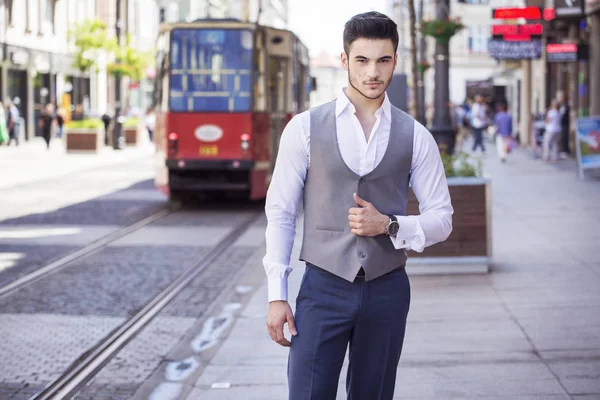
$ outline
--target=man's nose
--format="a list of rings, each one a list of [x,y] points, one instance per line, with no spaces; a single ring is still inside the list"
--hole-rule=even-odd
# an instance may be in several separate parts
[[[376,79],[378,76],[378,72],[377,63],[375,62],[373,63],[369,63],[367,70],[367,77],[370,79]]]

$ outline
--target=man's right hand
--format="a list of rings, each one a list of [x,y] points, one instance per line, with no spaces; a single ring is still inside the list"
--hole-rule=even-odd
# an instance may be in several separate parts
[[[295,327],[294,318],[290,305],[287,301],[273,301],[269,303],[269,307],[267,321],[267,326],[269,334],[272,340],[285,347],[290,347],[291,343],[284,337],[283,327],[286,322],[288,323],[288,329],[293,336],[298,335]]]

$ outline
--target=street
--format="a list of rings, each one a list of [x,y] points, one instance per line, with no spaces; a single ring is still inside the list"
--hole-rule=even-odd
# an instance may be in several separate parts
[[[80,390],[77,399],[285,399],[287,351],[270,340],[266,330],[267,290],[263,267],[265,221],[261,203],[236,202],[202,203],[169,211],[97,249],[34,280],[26,282],[0,297],[0,353],[5,361],[0,368],[0,399],[27,399],[55,379],[78,358],[130,318],[189,267],[201,259],[243,221],[251,218],[249,225],[208,264],[124,346],[120,347]],[[598,307],[600,303],[600,259],[596,251],[595,229],[600,220],[600,181],[577,179],[572,160],[549,166],[533,159],[530,149],[518,149],[505,164],[496,159],[492,147],[484,159],[484,172],[492,180],[493,218],[493,262],[489,274],[421,276],[411,274],[412,300],[404,349],[398,372],[395,399],[600,399],[600,348]],[[165,209],[166,199],[158,195],[148,177],[150,155],[144,153],[112,166],[65,173],[55,171],[58,177],[2,189],[4,194],[17,191],[24,201],[18,218],[7,212],[0,223],[1,287],[24,278],[37,269]],[[72,199],[89,194],[91,179],[106,192],[74,204],[53,207],[50,201],[67,188]],[[290,300],[295,298],[304,266],[295,260],[290,280]],[[345,368],[339,384],[339,399],[344,398]],[[110,174],[110,183],[98,179],[102,174]],[[297,239],[294,260],[300,245]]]

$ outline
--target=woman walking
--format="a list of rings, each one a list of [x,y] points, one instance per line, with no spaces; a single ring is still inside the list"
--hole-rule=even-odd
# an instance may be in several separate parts
[[[553,100],[546,116],[546,126],[543,143],[543,161],[555,163],[557,161],[558,151],[558,138],[561,132],[561,116],[558,108],[558,104],[556,100]]]

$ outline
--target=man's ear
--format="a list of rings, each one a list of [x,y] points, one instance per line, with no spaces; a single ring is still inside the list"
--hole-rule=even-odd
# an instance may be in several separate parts
[[[346,53],[344,52],[342,52],[340,56],[341,58],[342,65],[344,69],[344,70],[348,71],[349,67],[348,66],[348,57]]]

